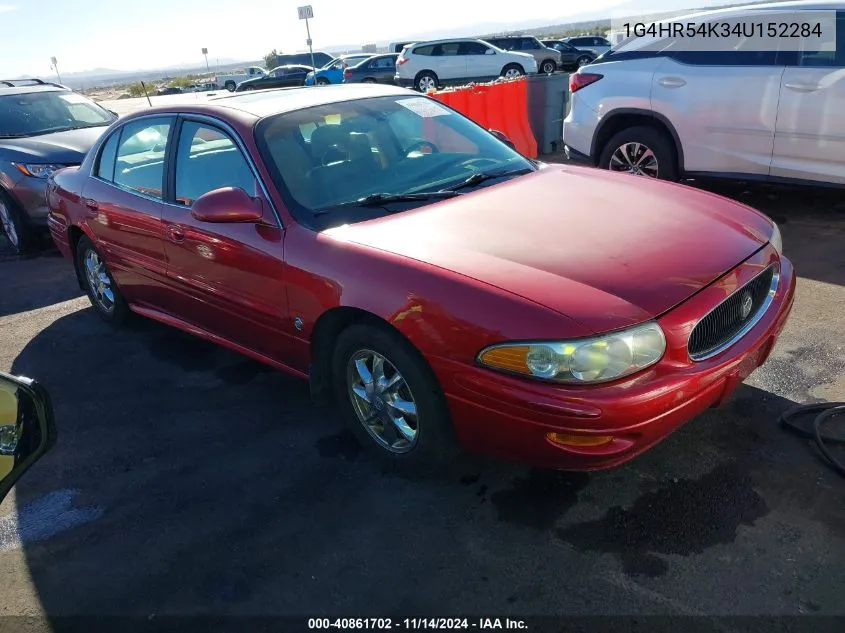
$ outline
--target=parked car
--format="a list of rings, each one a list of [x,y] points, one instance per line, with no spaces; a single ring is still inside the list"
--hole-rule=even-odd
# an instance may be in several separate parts
[[[388,46],[388,53],[401,53],[403,49],[407,46],[414,44],[416,42],[410,41],[405,42],[400,42],[390,43]]]
[[[312,58],[310,52],[304,52],[306,53],[286,54],[277,56],[276,66],[289,65],[297,65],[312,66]],[[313,54],[313,66],[317,68],[321,68],[335,59],[333,56],[321,51],[315,51]]]
[[[183,94],[183,89],[179,87],[173,86],[166,86],[158,89],[156,92],[156,96],[163,96],[179,94]],[[189,90],[192,92],[194,90]]]
[[[253,66],[234,73],[216,76],[213,81],[218,85],[223,87],[230,92],[234,92],[238,84],[249,79],[257,78],[266,76],[267,71],[259,67]]]
[[[271,70],[268,74],[263,77],[259,77],[241,82],[237,87],[235,92],[241,92],[249,90],[298,86],[305,85],[305,78],[309,72],[313,71],[313,67],[301,65],[287,65],[277,67]]]
[[[54,446],[57,434],[52,405],[48,392],[37,382],[25,377],[15,376],[0,372],[0,503],[5,498],[22,475],[27,471]]]
[[[398,52],[388,54],[376,55],[355,65],[345,69],[343,75],[343,83],[382,83],[393,84],[396,71],[396,61],[399,56]]]
[[[434,99],[392,86],[356,84],[260,92],[136,112],[113,124],[79,167],[58,170],[49,180],[50,227],[57,246],[73,264],[98,316],[115,325],[134,313],[167,323],[309,380],[315,400],[335,396],[353,433],[379,458],[400,469],[437,470],[463,448],[550,467],[579,470],[611,467],[641,454],[686,421],[726,398],[769,355],[793,303],[796,277],[774,222],[743,204],[690,188],[569,165],[541,165],[522,156],[489,132]],[[151,150],[123,149],[141,134],[166,140]],[[579,205],[549,205],[564,198]]]
[[[624,43],[570,77],[571,109],[563,124],[563,142],[571,158],[604,168],[672,180],[684,177],[704,176],[845,185],[845,79],[845,46],[826,53],[811,53],[812,42],[796,42],[802,51],[759,51],[759,42],[749,37],[744,47],[731,44],[730,49],[703,51],[685,49],[660,51],[663,44],[650,38],[637,38]],[[688,18],[702,24],[753,19],[755,23],[783,20],[782,4],[765,4],[700,13]],[[836,41],[845,41],[845,4],[817,5],[837,7]]]
[[[397,69],[395,81],[398,85],[415,88],[423,93],[451,83],[463,83],[471,81],[485,81],[499,76],[514,77],[537,72],[537,63],[534,57],[528,53],[506,51],[484,41],[475,39],[451,39],[419,43],[404,49],[397,60]]]
[[[581,50],[587,50],[593,52],[597,57],[611,50],[613,45],[607,38],[599,36],[578,36],[565,38],[563,41]]]
[[[309,73],[306,77],[305,85],[326,85],[343,83],[343,74],[345,69],[350,66],[361,62],[373,56],[372,54],[352,54],[348,55],[341,55],[325,66]]]
[[[550,74],[556,71],[562,64],[562,57],[559,51],[553,48],[548,47],[541,43],[537,38],[529,36],[505,36],[499,37],[487,38],[484,40],[503,50],[512,51],[516,51],[532,55],[536,61],[539,71],[544,74]]]
[[[595,60],[597,55],[591,51],[587,50],[580,50],[561,40],[543,40],[542,42],[545,46],[557,50],[561,55],[561,66],[566,69],[570,70],[574,70]]]
[[[48,214],[45,197],[46,178],[56,169],[64,166],[80,164],[85,154],[97,138],[118,116],[65,86],[36,79],[24,80],[0,80],[0,223],[13,249],[22,254],[35,245],[38,237],[46,234]]]

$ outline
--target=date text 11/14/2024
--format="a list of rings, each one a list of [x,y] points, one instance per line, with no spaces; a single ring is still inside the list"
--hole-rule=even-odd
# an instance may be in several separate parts
[[[341,618],[308,618],[308,630],[447,630],[451,629],[462,630],[528,630],[528,625],[523,619],[499,618],[492,618]]]

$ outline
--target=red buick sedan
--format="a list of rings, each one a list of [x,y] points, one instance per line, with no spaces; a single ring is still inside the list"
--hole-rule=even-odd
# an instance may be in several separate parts
[[[685,422],[722,400],[768,356],[793,304],[795,277],[775,224],[759,212],[732,201],[683,186],[591,169],[541,164],[521,156],[498,137],[432,99],[393,86],[353,85],[254,92],[196,105],[150,109],[115,122],[79,167],[57,171],[49,183],[50,229],[58,248],[74,263],[80,283],[103,320],[117,323],[134,313],[172,325],[309,380],[314,397],[334,396],[359,439],[383,460],[408,471],[437,469],[464,449],[561,469],[588,470],[615,466],[647,450]]]

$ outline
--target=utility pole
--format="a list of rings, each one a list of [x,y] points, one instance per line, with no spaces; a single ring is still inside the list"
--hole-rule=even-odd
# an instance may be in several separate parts
[[[208,49],[204,47],[200,50],[202,50],[202,54],[204,55],[207,69],[207,73],[210,74],[210,69],[208,59]]]

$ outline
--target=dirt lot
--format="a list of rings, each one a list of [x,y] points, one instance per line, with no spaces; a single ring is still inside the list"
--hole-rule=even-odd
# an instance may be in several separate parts
[[[845,208],[841,192],[706,185],[764,210],[781,224],[787,255],[793,259],[800,278],[794,314],[771,360],[742,386],[731,403],[696,419],[646,455],[617,470],[588,475],[548,472],[470,459],[461,474],[446,481],[415,483],[382,474],[370,464],[332,411],[311,407],[303,383],[150,321],[116,331],[98,320],[77,288],[70,265],[55,254],[0,262],[0,368],[40,378],[54,395],[61,441],[0,508],[0,615],[149,614],[319,614],[380,616],[590,614],[845,615],[845,482],[823,466],[808,443],[785,433],[774,421],[793,402],[845,399]]]

